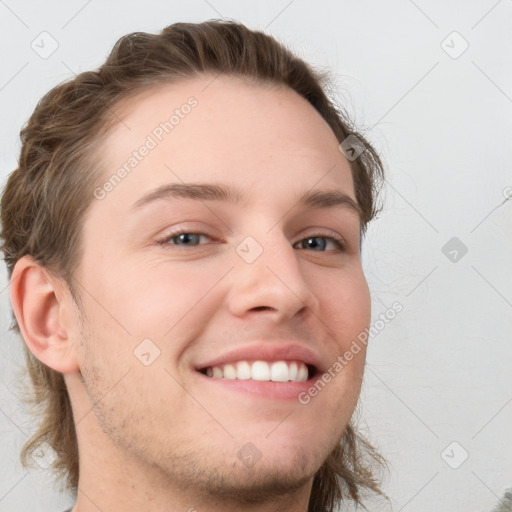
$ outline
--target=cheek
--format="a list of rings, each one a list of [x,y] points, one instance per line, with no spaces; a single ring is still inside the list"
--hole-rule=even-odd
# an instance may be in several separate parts
[[[149,269],[143,279],[135,277],[130,284],[131,292],[137,299],[133,309],[136,315],[138,325],[133,328],[136,330],[147,329],[156,336],[160,338],[175,335],[185,330],[194,331],[202,324],[209,321],[212,308],[218,308],[220,302],[212,299],[218,292],[216,286],[229,269],[222,265],[202,263],[200,264],[168,262]]]
[[[340,271],[340,274],[330,279],[316,292],[319,299],[321,309],[320,314],[332,334],[336,336],[340,350],[345,350],[357,336],[368,328],[371,318],[371,304],[368,286],[362,270],[356,270],[348,272]]]
[[[188,262],[165,261],[163,257],[152,261],[129,261],[124,264],[111,265],[98,268],[97,272],[88,274],[84,280],[90,293],[87,299],[87,308],[98,329],[107,330],[134,341],[146,338],[160,339],[171,331],[179,331],[184,326],[198,321],[197,311],[203,311],[209,295],[230,267],[207,262],[199,264]]]

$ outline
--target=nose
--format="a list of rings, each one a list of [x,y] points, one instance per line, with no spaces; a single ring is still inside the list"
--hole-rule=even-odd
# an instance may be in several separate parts
[[[276,322],[282,322],[292,318],[296,315],[309,309],[313,314],[317,314],[319,301],[304,278],[297,252],[283,234],[274,234],[270,237],[261,236],[265,243],[259,244],[253,237],[246,247],[262,253],[252,262],[252,258],[244,258],[243,247],[235,257],[235,268],[230,273],[231,283],[230,292],[228,296],[228,305],[232,314],[239,317],[254,314],[271,316]]]

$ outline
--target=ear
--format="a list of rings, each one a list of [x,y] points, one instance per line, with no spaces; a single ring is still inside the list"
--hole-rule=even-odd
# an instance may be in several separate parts
[[[79,367],[75,355],[72,336],[68,326],[63,323],[63,319],[71,317],[66,314],[66,309],[72,306],[69,294],[65,294],[62,282],[30,256],[26,255],[18,260],[13,270],[10,285],[10,295],[13,309],[26,345],[36,358],[51,368],[62,373],[79,372]]]

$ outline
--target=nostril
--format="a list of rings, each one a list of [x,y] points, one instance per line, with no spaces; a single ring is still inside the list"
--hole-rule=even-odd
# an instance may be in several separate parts
[[[276,311],[276,308],[275,308],[268,306],[256,306],[258,307],[253,307],[252,310],[257,311],[262,311],[267,310],[267,309],[272,311]]]

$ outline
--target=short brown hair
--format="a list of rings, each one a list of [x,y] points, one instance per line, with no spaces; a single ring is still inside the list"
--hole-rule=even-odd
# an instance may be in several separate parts
[[[321,115],[329,125],[340,143],[354,133],[366,150],[355,159],[349,158],[357,201],[362,213],[361,228],[363,235],[368,222],[377,214],[376,198],[383,179],[383,167],[378,155],[362,134],[356,131],[342,108],[329,100],[324,90],[329,74],[316,71],[272,37],[232,21],[211,20],[203,23],[174,23],[157,34],[138,32],[129,34],[119,39],[105,62],[98,70],[84,72],[50,90],[40,101],[20,134],[22,143],[18,167],[10,174],[1,199],[2,248],[10,279],[17,260],[29,254],[39,263],[64,280],[78,305],[79,295],[73,285],[73,273],[83,252],[81,235],[84,215],[94,199],[92,192],[101,181],[101,167],[93,158],[103,136],[118,120],[113,109],[121,100],[160,84],[171,83],[205,73],[234,75],[265,83],[287,86],[306,99]],[[24,445],[21,456],[23,465],[29,466],[28,457],[45,441],[58,453],[52,469],[57,476],[63,477],[69,490],[77,490],[79,473],[77,440],[70,401],[62,374],[41,363],[24,345],[27,366],[33,387],[33,398],[38,407],[40,423],[36,432]],[[337,500],[348,498],[361,504],[361,491],[382,492],[374,470],[386,464],[384,460],[350,423],[340,443],[315,475],[309,507],[310,511],[333,511]],[[20,336],[19,326],[14,315],[11,328]]]

